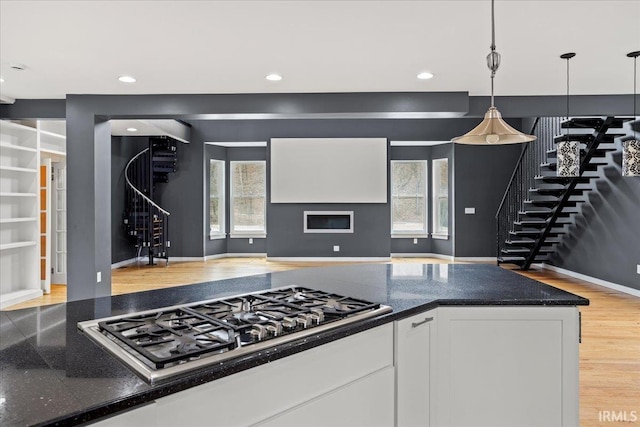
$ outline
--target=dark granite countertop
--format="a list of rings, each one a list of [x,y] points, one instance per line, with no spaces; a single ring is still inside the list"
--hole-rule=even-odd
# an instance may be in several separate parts
[[[218,281],[104,298],[85,300],[37,308],[0,312],[0,423],[3,427],[38,425],[75,425],[115,413],[197,385],[293,354],[328,342],[441,305],[588,305],[588,300],[492,265],[409,264],[368,264],[304,269]],[[279,287],[297,285],[329,291],[389,305],[394,311],[387,315],[331,330],[239,358],[225,361],[157,385],[149,385],[126,367],[79,332],[76,325],[81,321]]]

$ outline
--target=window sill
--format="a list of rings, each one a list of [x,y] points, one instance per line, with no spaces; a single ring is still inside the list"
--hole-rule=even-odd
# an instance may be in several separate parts
[[[227,238],[226,234],[210,234],[209,236],[209,240],[218,240],[225,239]]]
[[[447,240],[449,239],[449,235],[447,234],[438,234],[432,233],[431,237],[433,238],[431,239],[443,240]]]
[[[250,233],[246,234],[230,234],[230,236],[229,237],[234,239],[241,238],[266,238],[266,233]]]
[[[391,238],[394,239],[400,239],[404,238],[411,239],[417,238],[422,239],[430,238],[428,234],[420,234],[417,233],[413,234],[391,234]]]

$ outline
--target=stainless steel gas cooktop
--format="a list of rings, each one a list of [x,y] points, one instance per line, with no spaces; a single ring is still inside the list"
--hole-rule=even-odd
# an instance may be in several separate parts
[[[162,308],[78,323],[78,328],[128,366],[149,383],[154,383],[188,371],[199,369],[224,360],[240,356],[333,328],[390,312],[392,307],[326,292],[300,287],[286,287],[230,297]]]

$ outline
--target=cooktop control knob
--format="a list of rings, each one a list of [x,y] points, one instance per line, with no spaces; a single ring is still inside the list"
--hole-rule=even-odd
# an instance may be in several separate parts
[[[306,328],[312,325],[312,320],[310,314],[306,313],[302,313],[298,315],[296,321],[297,319],[298,324],[302,326],[304,328]]]
[[[297,324],[296,319],[289,317],[284,317],[281,322],[281,324],[285,330],[291,330],[296,328]]]
[[[323,322],[324,320],[324,312],[320,309],[312,309],[309,314],[312,320],[313,324],[317,325]]]
[[[268,331],[266,327],[262,325],[258,324],[254,324],[251,329],[250,334],[253,336],[255,341],[261,341],[265,339],[268,335]]]
[[[268,321],[266,327],[266,328],[270,333],[273,336],[277,336],[281,335],[283,327],[281,323],[277,321]]]

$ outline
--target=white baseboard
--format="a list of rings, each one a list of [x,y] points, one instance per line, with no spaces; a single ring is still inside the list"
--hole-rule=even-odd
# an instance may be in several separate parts
[[[115,263],[111,265],[111,270],[124,267],[128,265],[139,263],[148,263],[148,256],[140,256],[142,257],[133,258]],[[206,257],[169,257],[169,262],[183,262],[204,261]],[[156,259],[160,262],[164,261],[164,259]]]
[[[266,258],[268,254],[264,253],[227,253],[226,252],[225,257],[230,258]]]
[[[496,263],[498,258],[494,257],[454,257],[454,261],[458,261],[479,262],[492,262]]]
[[[278,262],[381,262],[390,261],[392,257],[267,257],[267,261]]]
[[[638,290],[611,282],[596,278],[548,264],[542,263],[542,268],[546,269],[578,279],[598,285],[621,292],[635,296],[640,298],[640,290]]]
[[[448,255],[432,253],[392,253],[391,256],[393,258],[435,258],[448,260],[453,261],[455,257]]]
[[[216,259],[231,258],[266,258],[266,253],[222,253],[218,254],[208,255],[204,257],[204,261]]]
[[[139,259],[137,258],[132,258],[111,264],[111,270],[116,269],[124,267],[128,265],[136,263]]]

